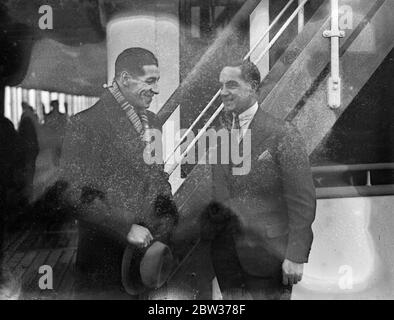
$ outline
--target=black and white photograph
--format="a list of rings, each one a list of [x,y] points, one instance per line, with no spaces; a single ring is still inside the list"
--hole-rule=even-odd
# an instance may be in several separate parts
[[[192,315],[245,315],[248,300],[394,300],[394,0],[0,0],[0,300],[179,300],[196,301],[193,309],[179,305],[150,304],[143,313],[181,318]]]

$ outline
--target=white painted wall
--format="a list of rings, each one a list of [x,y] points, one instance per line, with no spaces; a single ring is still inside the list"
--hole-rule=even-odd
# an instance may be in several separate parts
[[[305,265],[303,280],[293,288],[292,299],[394,299],[394,271],[392,267],[394,262],[394,218],[392,209],[394,205],[394,196],[378,196],[335,199],[323,199],[317,201],[317,208],[316,219],[313,225],[314,239],[308,264]]]

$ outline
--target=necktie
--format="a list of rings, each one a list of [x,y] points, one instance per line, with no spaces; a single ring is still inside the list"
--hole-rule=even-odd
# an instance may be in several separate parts
[[[233,116],[234,121],[233,122],[233,129],[238,130],[242,129],[241,128],[240,126],[239,115],[234,113]]]
[[[239,115],[234,113],[233,116],[233,123],[232,130],[233,128],[233,133],[235,136],[238,142],[240,142],[241,136],[242,138],[241,128],[240,124]]]

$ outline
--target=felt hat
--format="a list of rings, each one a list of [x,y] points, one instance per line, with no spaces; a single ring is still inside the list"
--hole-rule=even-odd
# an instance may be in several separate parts
[[[167,280],[174,268],[175,264],[170,248],[160,241],[154,241],[151,245],[144,249],[140,249],[134,246],[130,245],[127,246],[123,254],[121,271],[122,283],[127,293],[131,295],[137,295],[149,289],[155,289],[161,287]]]

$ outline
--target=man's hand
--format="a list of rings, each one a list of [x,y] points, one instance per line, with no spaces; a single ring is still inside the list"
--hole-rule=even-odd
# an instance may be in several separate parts
[[[141,248],[147,247],[153,239],[153,237],[148,229],[142,226],[135,224],[133,224],[127,236],[127,241],[131,244]]]
[[[303,264],[295,263],[287,259],[285,259],[282,265],[283,279],[283,284],[286,285],[294,285],[301,281],[303,273]]]

